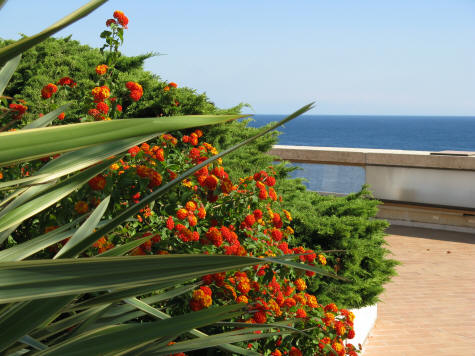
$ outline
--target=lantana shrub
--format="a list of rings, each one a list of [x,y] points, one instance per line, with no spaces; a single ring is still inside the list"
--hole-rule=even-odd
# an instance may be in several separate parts
[[[149,240],[134,249],[132,255],[196,253],[264,257],[295,255],[297,263],[318,267],[322,274],[331,275],[325,254],[298,244],[291,225],[292,217],[283,199],[276,191],[275,171],[272,166],[243,177],[232,177],[227,172],[225,163],[219,158],[215,163],[205,166],[167,195],[142,209],[139,214],[111,234],[101,237],[84,254],[88,256],[98,255],[118,245],[148,236]],[[198,311],[214,305],[241,303],[248,305],[247,313],[234,320],[232,324],[211,326],[208,331],[222,331],[253,324],[273,324],[277,332],[290,326],[305,332],[277,335],[267,338],[259,338],[241,345],[265,355],[356,355],[357,350],[348,340],[354,337],[354,314],[331,303],[323,305],[318,302],[318,296],[308,293],[307,286],[319,276],[312,272],[293,268],[290,262],[286,265],[265,263],[241,270],[203,276],[198,282],[195,290],[163,303],[160,307],[173,315],[189,311]],[[9,241],[10,246],[43,232],[51,231],[89,212],[107,196],[112,196],[106,217],[114,216],[140,200],[142,196],[176,178],[178,174],[218,153],[217,149],[207,141],[201,130],[179,132],[174,135],[166,134],[130,149],[104,172],[90,180],[86,186],[20,226]],[[46,83],[38,94],[50,109],[54,109],[66,99],[69,91],[80,90],[87,94],[82,103],[85,121],[112,120],[127,117],[127,109],[142,99],[144,92],[142,85],[135,81],[120,82],[120,71],[115,65],[120,57],[118,50],[129,22],[124,13],[117,11],[106,23],[107,29],[100,35],[107,41],[102,50],[105,59],[94,68],[95,86],[91,88],[81,88],[72,77],[65,76],[52,83]],[[4,130],[20,126],[22,117],[27,110],[27,104],[8,97],[3,124]],[[54,157],[46,157],[31,163],[2,169],[0,175],[11,179],[29,176]],[[178,85],[171,81],[162,89],[171,106],[179,107],[175,92]],[[53,257],[64,244],[66,240],[39,253],[41,257]],[[58,123],[68,117],[66,111],[58,116]]]

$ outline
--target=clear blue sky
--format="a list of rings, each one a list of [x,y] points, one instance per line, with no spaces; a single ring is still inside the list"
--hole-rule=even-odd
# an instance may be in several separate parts
[[[244,102],[251,104],[256,113],[287,113],[313,100],[318,102],[313,114],[475,115],[475,0],[396,0],[390,1],[370,0],[242,0],[238,1],[206,0],[161,1],[157,0],[111,0],[86,18],[60,32],[59,37],[72,34],[73,38],[92,46],[100,46],[99,32],[104,28],[104,21],[117,9],[124,11],[130,20],[123,52],[132,55],[153,51],[165,54],[148,60],[145,68],[168,80],[205,92],[221,108]],[[0,12],[0,37],[17,39],[20,33],[33,34],[86,2],[82,0],[9,0]]]

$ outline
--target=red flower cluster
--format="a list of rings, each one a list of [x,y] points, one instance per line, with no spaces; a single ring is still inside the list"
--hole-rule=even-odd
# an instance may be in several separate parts
[[[98,102],[96,105],[96,109],[100,112],[101,112],[106,115],[109,111],[109,106],[104,102]]]
[[[52,95],[58,91],[58,89],[56,85],[52,83],[50,83],[48,84],[42,88],[41,93],[43,99],[47,99],[51,97]]]
[[[143,95],[143,90],[142,86],[138,83],[130,81],[126,83],[126,88],[130,90],[129,94],[130,98],[134,101],[138,101]]]
[[[77,86],[77,83],[70,77],[66,77],[68,76],[61,78],[57,83],[57,85],[66,86],[68,86],[72,88]]]
[[[117,10],[113,13],[113,17],[118,20],[117,21],[123,28],[127,29],[129,27],[127,27],[129,20],[122,11]],[[107,26],[107,21],[106,24]]]
[[[20,104],[11,103],[9,106],[9,107],[14,113],[13,115],[14,119],[21,120],[22,116],[24,115],[28,108],[27,106]]]
[[[104,176],[100,174],[93,178],[88,182],[89,185],[92,190],[96,190],[98,191],[103,190],[106,185],[106,180]]]

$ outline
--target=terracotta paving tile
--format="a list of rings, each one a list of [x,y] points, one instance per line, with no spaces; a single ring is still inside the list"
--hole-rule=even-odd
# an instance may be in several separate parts
[[[462,233],[416,228],[393,226],[388,231],[389,235],[386,240],[394,258],[402,263],[397,269],[398,275],[387,285],[378,305],[378,318],[364,348],[364,356],[396,355],[400,356],[441,355],[447,356],[466,355],[475,356],[475,235]]]

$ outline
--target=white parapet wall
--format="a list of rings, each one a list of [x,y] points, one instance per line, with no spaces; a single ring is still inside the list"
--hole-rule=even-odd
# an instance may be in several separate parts
[[[456,152],[448,151],[438,152],[374,149],[276,145],[269,153],[285,160],[297,163],[348,166],[356,166],[364,168],[365,174],[364,181],[370,188],[376,198],[383,201],[378,217],[394,221],[401,221],[410,226],[412,222],[425,225],[448,230],[455,229],[462,229],[467,232],[475,232],[475,152]]]
[[[364,346],[367,339],[369,335],[375,324],[377,317],[377,304],[368,306],[357,309],[350,309],[355,315],[354,325],[355,337],[347,342],[352,344],[358,348],[358,344],[363,345],[363,354],[364,352]]]

